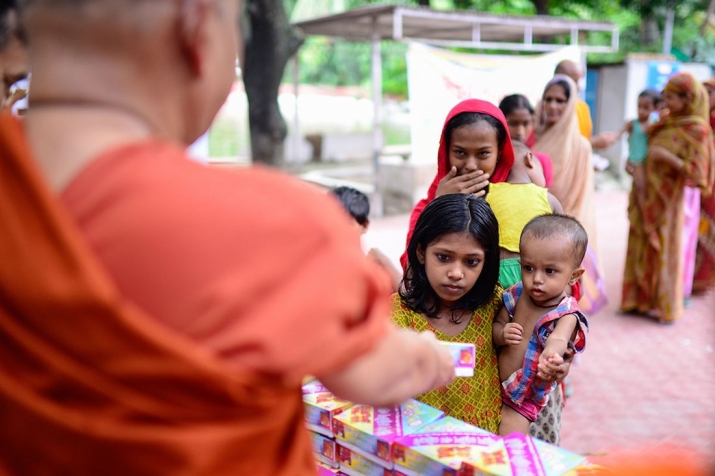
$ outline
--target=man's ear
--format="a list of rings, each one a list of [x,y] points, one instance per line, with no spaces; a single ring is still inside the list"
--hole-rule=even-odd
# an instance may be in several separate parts
[[[425,254],[422,245],[418,245],[416,252],[417,257],[420,264],[424,265],[425,263]]]
[[[572,274],[569,280],[569,285],[571,286],[575,285],[584,273],[586,268],[580,267],[576,269],[575,269]]]
[[[179,32],[181,44],[190,72],[197,76],[201,76],[203,72],[203,46],[207,38],[206,30],[211,9],[216,7],[213,4],[216,0],[182,0],[181,3],[179,19]]]

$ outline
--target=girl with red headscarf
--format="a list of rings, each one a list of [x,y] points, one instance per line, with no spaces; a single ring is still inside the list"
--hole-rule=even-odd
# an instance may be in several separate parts
[[[514,161],[514,154],[506,120],[500,109],[485,100],[469,99],[459,103],[448,114],[442,132],[438,154],[438,170],[434,180],[429,189],[427,198],[419,201],[411,213],[407,242],[409,244],[416,222],[427,204],[439,196],[452,193],[474,194],[479,197],[485,195],[489,182],[504,182]],[[405,252],[400,260],[404,270],[407,263],[407,256]]]

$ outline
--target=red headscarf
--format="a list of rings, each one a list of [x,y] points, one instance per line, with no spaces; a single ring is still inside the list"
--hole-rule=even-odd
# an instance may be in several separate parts
[[[449,113],[443,126],[438,154],[438,171],[429,189],[427,198],[417,203],[411,214],[407,239],[408,247],[416,223],[424,208],[435,198],[439,183],[447,174],[450,168],[447,146],[448,140],[445,136],[447,126],[452,119],[462,113],[482,113],[496,118],[504,127],[506,134],[506,139],[499,153],[499,158],[495,170],[490,178],[490,182],[497,183],[506,181],[514,161],[514,154],[511,140],[506,120],[501,110],[490,102],[476,99],[470,99],[459,102]],[[406,269],[407,261],[406,251],[400,259],[403,269]]]

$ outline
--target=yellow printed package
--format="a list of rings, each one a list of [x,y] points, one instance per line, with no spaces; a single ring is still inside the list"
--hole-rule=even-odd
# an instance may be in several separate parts
[[[355,405],[334,418],[334,433],[338,444],[358,453],[388,469],[392,469],[393,465],[391,455],[392,446],[393,442],[402,437],[416,432],[424,425],[435,421],[443,417],[443,412],[415,400],[410,400],[398,407],[386,408],[375,408],[363,405]]]
[[[338,399],[321,383],[316,379],[302,386],[305,409],[306,426],[311,430],[328,437],[333,437],[333,417],[350,407],[352,403]]]

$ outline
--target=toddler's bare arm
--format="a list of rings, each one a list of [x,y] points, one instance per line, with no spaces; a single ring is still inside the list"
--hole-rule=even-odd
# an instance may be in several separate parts
[[[539,363],[544,365],[554,372],[558,369],[559,365],[564,362],[564,355],[568,349],[568,343],[572,339],[578,324],[578,318],[573,314],[568,314],[558,319],[553,332],[549,336],[546,341],[545,347],[539,358]]]

